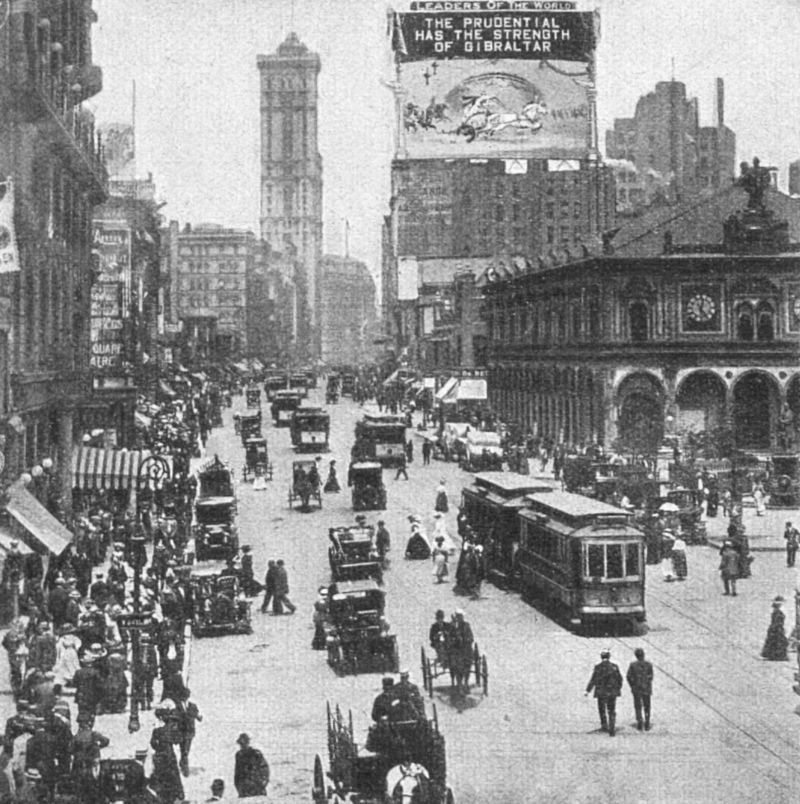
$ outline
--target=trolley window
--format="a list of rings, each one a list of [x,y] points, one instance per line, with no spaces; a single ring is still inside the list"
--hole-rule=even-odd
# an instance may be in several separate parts
[[[639,542],[613,542],[611,543],[590,543],[585,545],[584,558],[584,566],[585,576],[589,578],[600,578],[608,580],[616,580],[635,577],[641,575],[641,558]]]
[[[605,575],[604,566],[604,551],[605,546],[601,544],[589,544],[587,552],[588,554],[588,568],[587,575],[591,577],[601,577]]]
[[[623,554],[623,544],[608,544],[606,547],[606,562],[607,566],[606,573],[606,577],[610,579],[618,579],[624,577]]]
[[[639,564],[640,560],[640,549],[638,543],[628,543],[626,546],[626,575],[640,575],[640,568]]]

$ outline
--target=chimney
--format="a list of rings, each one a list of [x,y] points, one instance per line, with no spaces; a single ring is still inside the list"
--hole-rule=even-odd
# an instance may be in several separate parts
[[[724,79],[719,77],[716,80],[716,93],[717,115],[717,126],[721,129],[724,125]]]

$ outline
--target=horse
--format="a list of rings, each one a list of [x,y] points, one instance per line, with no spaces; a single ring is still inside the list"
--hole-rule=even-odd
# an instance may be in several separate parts
[[[490,114],[484,132],[487,137],[491,137],[508,128],[513,128],[519,130],[527,130],[534,132],[540,130],[543,124],[540,118],[548,114],[547,106],[542,102],[534,100],[528,103],[522,108],[521,112],[501,113]]]
[[[427,770],[421,765],[411,762],[405,762],[393,767],[386,773],[386,786],[387,802],[394,804],[435,804]]]

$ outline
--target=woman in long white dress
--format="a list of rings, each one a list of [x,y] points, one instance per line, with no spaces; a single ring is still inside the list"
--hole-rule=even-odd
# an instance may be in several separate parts
[[[432,552],[433,566],[433,573],[436,583],[443,583],[448,574],[448,559],[449,555],[447,550],[443,546],[443,537],[438,535],[435,539],[435,546]]]
[[[757,481],[754,485],[753,492],[752,492],[756,508],[756,516],[762,516],[766,513],[765,494],[761,481]]]
[[[440,536],[443,541],[442,548],[450,555],[454,554],[456,548],[456,544],[450,536],[447,530],[446,520],[443,514],[436,512],[433,519],[433,525],[432,540],[435,544],[437,540]]]
[[[74,626],[67,624],[59,628],[60,634],[56,644],[56,663],[54,667],[56,682],[66,686],[71,686],[76,672],[80,668],[79,651],[82,645],[81,639],[74,632]]]

